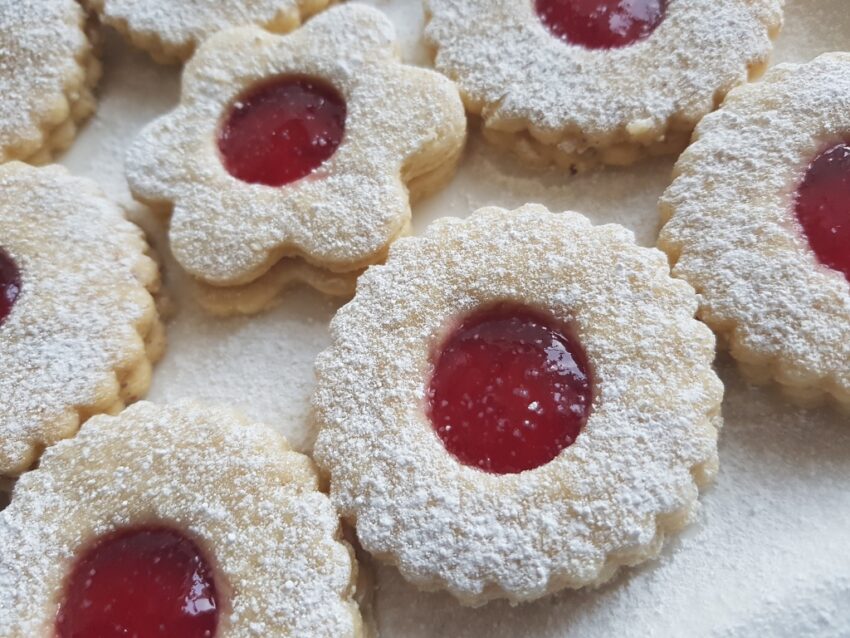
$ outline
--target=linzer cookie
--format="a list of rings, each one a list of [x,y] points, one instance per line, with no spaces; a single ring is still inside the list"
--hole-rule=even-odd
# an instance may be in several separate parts
[[[780,65],[769,72],[762,82],[733,91],[719,111],[706,118],[696,130],[695,141],[678,161],[675,180],[660,201],[665,224],[658,245],[669,254],[676,275],[690,282],[701,294],[700,317],[715,330],[752,381],[776,380],[787,395],[807,405],[831,397],[850,410],[850,53],[825,54],[805,65]]]
[[[351,548],[342,540],[338,516],[320,487],[314,465],[307,457],[291,450],[286,441],[268,427],[250,423],[230,411],[185,403],[163,408],[142,401],[115,417],[101,415],[90,420],[74,439],[61,442],[46,452],[39,468],[24,475],[16,485],[11,504],[0,515],[0,634],[8,638],[104,636],[253,637],[353,638],[362,635],[362,620],[353,597],[357,571]]]
[[[152,363],[162,354],[164,337],[152,294],[158,290],[159,274],[140,229],[125,219],[122,209],[108,200],[92,181],[72,177],[62,168],[55,166],[38,169],[13,161],[0,167],[0,476],[13,476],[30,467],[43,448],[74,434],[81,423],[96,413],[116,411],[145,394],[150,383]]]
[[[425,35],[435,52],[435,67],[457,82],[468,110],[481,117],[485,137],[496,144],[514,150],[526,161],[539,164],[554,163],[573,171],[601,164],[627,165],[644,156],[678,152],[685,147],[696,122],[716,107],[730,89],[763,71],[782,18],[782,0],[484,0],[425,0],[430,19]]]
[[[100,75],[100,65],[94,55],[92,43],[88,37],[85,13],[75,0],[0,0],[0,118],[0,162],[17,159],[36,164],[48,163],[54,154],[68,147],[76,135],[78,125],[94,112],[96,105],[92,90]]]
[[[251,26],[223,32],[206,41],[184,71],[181,106],[145,128],[127,156],[127,175],[135,197],[161,210],[172,211],[169,238],[176,260],[205,288],[213,287],[217,313],[259,308],[256,303],[244,304],[244,298],[272,300],[285,282],[303,281],[321,288],[351,289],[351,283],[365,266],[384,260],[389,245],[408,229],[411,217],[410,200],[435,190],[452,175],[465,139],[465,117],[458,93],[449,80],[431,71],[403,65],[398,60],[391,23],[378,11],[365,6],[347,5],[324,12],[290,35],[279,36]]]
[[[401,239],[392,247],[386,265],[371,267],[360,279],[355,297],[331,323],[332,346],[318,358],[314,416],[320,429],[315,453],[318,463],[330,474],[331,496],[367,551],[397,566],[406,578],[425,589],[446,588],[464,604],[476,605],[495,598],[526,602],[566,587],[594,586],[609,580],[621,566],[634,565],[659,554],[664,538],[689,522],[697,506],[698,488],[710,481],[717,468],[716,442],[723,388],[712,368],[715,340],[708,328],[694,319],[697,297],[685,282],[671,278],[663,253],[636,246],[631,233],[618,225],[594,226],[578,213],[553,214],[540,206],[528,205],[515,211],[484,208],[465,220],[441,218],[422,237]]]
[[[286,33],[296,28],[308,17],[324,9],[331,0],[167,0],[82,0],[83,4],[95,11],[103,22],[121,32],[136,46],[148,52],[159,63],[175,63],[187,60],[201,42],[214,33],[230,27],[254,24],[273,32]]]

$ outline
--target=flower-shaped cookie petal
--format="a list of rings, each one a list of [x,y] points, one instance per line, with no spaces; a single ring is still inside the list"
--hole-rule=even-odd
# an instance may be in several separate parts
[[[635,246],[631,233],[616,225],[595,227],[577,213],[552,214],[540,206],[528,205],[517,210],[482,209],[465,220],[446,218],[434,222],[423,237],[401,239],[392,247],[386,265],[371,267],[359,280],[355,299],[341,310],[331,324],[332,345],[317,361],[318,384],[313,406],[320,429],[315,452],[318,463],[330,474],[332,498],[355,527],[363,548],[396,565],[409,580],[424,588],[447,588],[466,605],[503,597],[519,603],[563,588],[599,584],[612,577],[619,567],[638,563],[659,553],[664,537],[686,524],[697,505],[697,488],[712,478],[717,466],[716,440],[723,389],[712,369],[714,338],[708,329],[692,317],[698,304],[692,288],[671,277],[663,253]],[[593,389],[590,413],[575,441],[533,468],[496,474],[465,463],[444,445],[433,417],[435,362],[458,318],[504,302],[521,304],[572,327],[585,351]],[[496,427],[517,437],[509,446],[521,451],[542,407],[537,401],[527,404],[527,423],[503,422],[502,405],[528,399],[533,377],[557,368],[567,372],[575,361],[553,346],[544,352],[545,369],[527,368],[515,387],[507,374],[480,375],[489,382],[487,393],[504,384],[506,394],[486,403],[484,411],[496,410]],[[458,374],[477,376],[467,361]],[[459,402],[481,405],[468,393]],[[472,358],[486,339],[473,343]],[[528,352],[529,336],[520,350]],[[505,341],[495,340],[503,353]]]
[[[100,66],[93,53],[93,47],[86,33],[86,16],[75,0],[0,0],[0,132],[0,162],[17,159],[35,163],[47,163],[54,153],[66,149],[75,137],[77,126],[95,110],[95,99],[91,91],[100,76]]]
[[[86,618],[70,616],[75,610],[74,572],[83,559],[105,539],[136,533],[170,534],[197,551],[206,570],[197,569],[193,587],[205,591],[204,605],[197,605],[193,614],[208,616],[222,638],[285,636],[300,637],[352,638],[363,635],[360,613],[353,598],[356,569],[351,549],[342,541],[338,517],[327,496],[321,493],[315,467],[307,457],[292,450],[284,439],[268,427],[250,423],[231,411],[182,402],[165,408],[141,401],[115,417],[101,415],[90,420],[75,438],[59,443],[46,452],[39,468],[24,475],[16,486],[11,504],[0,516],[0,634],[8,638],[56,635],[54,627],[79,627],[95,614],[111,612],[114,621],[131,585],[124,572],[111,593],[112,610],[102,610],[98,596],[110,574],[107,568],[89,575]],[[146,602],[168,586],[138,590],[135,600],[139,609],[149,608]],[[98,633],[59,631],[60,638]],[[142,613],[135,613],[132,622],[139,623]],[[137,558],[129,553],[124,562]]]
[[[140,229],[125,219],[122,210],[108,199],[92,181],[72,177],[61,167],[32,168],[16,161],[0,166],[0,475],[15,475],[29,467],[43,448],[74,434],[82,422],[95,413],[116,411],[148,391],[152,364],[160,355],[165,341],[151,292],[159,287],[159,274]]]
[[[611,48],[590,48],[564,40],[549,30],[534,7],[551,8],[556,4],[589,7],[587,2],[532,0],[425,0],[430,19],[425,36],[436,51],[436,67],[457,82],[469,111],[482,115],[485,135],[494,143],[512,148],[529,161],[557,164],[575,170],[598,164],[628,164],[647,154],[678,152],[686,145],[694,125],[714,108],[729,90],[762,70],[771,49],[771,38],[780,28],[782,0],[668,0],[664,2],[621,2],[621,9],[652,4],[660,6],[663,18],[651,34],[629,45]],[[603,9],[615,3],[602,1],[595,17],[619,25],[622,16],[611,16]]]
[[[850,240],[850,160],[850,53],[825,54],[806,65],[778,65],[761,82],[734,90],[719,111],[705,118],[697,128],[694,142],[677,162],[675,179],[660,201],[665,223],[658,242],[671,258],[674,274],[690,282],[701,294],[700,315],[724,341],[752,381],[776,380],[790,397],[809,405],[829,395],[850,409]],[[821,173],[824,199],[814,200],[817,229],[807,228],[802,190],[814,175],[818,156],[833,164]],[[823,152],[837,145],[844,159]],[[817,252],[825,243],[832,253]]]
[[[137,46],[149,52],[156,61],[166,63],[185,61],[191,56],[197,45],[214,33],[231,27],[255,24],[274,32],[285,33],[297,28],[304,19],[322,10],[329,4],[329,0],[168,0],[82,0],[85,5],[96,11],[104,23],[119,30]]]
[[[180,265],[203,282],[223,286],[243,285],[259,278],[283,257],[298,256],[317,266],[336,272],[351,272],[384,258],[388,245],[407,228],[411,216],[409,197],[434,188],[451,174],[465,139],[465,117],[457,91],[447,79],[428,70],[403,65],[398,61],[391,22],[378,11],[364,6],[346,5],[325,11],[294,33],[282,37],[251,27],[221,32],[205,43],[184,70],[182,104],[173,112],[148,126],[128,154],[127,175],[135,196],[153,205],[173,206],[170,234],[172,250]],[[344,135],[336,151],[313,172],[282,187],[238,180],[225,167],[219,148],[222,120],[248,91],[281,77],[307,77],[330,85],[345,101]]]

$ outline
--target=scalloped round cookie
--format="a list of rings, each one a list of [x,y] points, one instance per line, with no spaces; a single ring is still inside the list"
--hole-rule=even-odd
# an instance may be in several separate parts
[[[329,9],[290,35],[280,36],[252,27],[229,30],[210,37],[186,67],[180,107],[145,128],[127,155],[127,177],[134,195],[142,202],[172,213],[169,236],[173,253],[180,265],[202,284],[237,290],[262,278],[282,260],[295,257],[318,269],[353,278],[364,266],[384,260],[389,244],[408,229],[411,215],[410,201],[436,189],[451,177],[465,142],[466,122],[461,101],[451,82],[435,72],[399,63],[392,24],[379,10],[354,4]]]
[[[83,4],[98,14],[103,22],[119,31],[136,46],[148,52],[155,61],[165,64],[184,62],[190,58],[198,45],[214,33],[232,27],[254,24],[275,33],[286,33],[298,27],[304,20],[326,8],[333,0],[170,0],[166,2],[159,0],[82,0]]]
[[[701,295],[700,317],[720,336],[751,381],[777,381],[785,393],[802,404],[813,404],[828,396],[850,410],[850,168],[850,53],[829,53],[803,65],[781,65],[772,69],[761,82],[732,91],[719,111],[705,118],[696,130],[694,142],[681,157],[675,169],[675,179],[659,202],[665,224],[658,245],[669,254],[674,274],[690,282]]]
[[[43,448],[74,434],[82,422],[96,413],[116,411],[148,392],[152,365],[164,350],[164,334],[153,296],[159,289],[159,272],[140,229],[125,219],[123,210],[107,198],[93,181],[71,176],[64,168],[53,166],[37,169],[16,161],[0,166],[0,476],[19,474],[34,463]]]
[[[75,0],[0,0],[0,76],[0,163],[15,159],[37,164],[48,163],[54,155],[70,146],[77,132],[77,127],[95,111],[96,105],[93,88],[100,77],[101,69],[88,34],[86,15]]]
[[[408,580],[425,589],[447,589],[464,604],[477,605],[496,598],[525,602],[565,588],[600,585],[625,565],[635,565],[659,554],[665,537],[689,523],[698,505],[698,490],[715,475],[723,386],[713,371],[714,336],[693,317],[698,301],[689,285],[671,278],[662,252],[636,246],[631,232],[617,225],[595,226],[578,213],[554,214],[535,204],[512,211],[485,207],[467,219],[443,218],[432,224],[423,236],[398,240],[385,265],[372,267],[359,279],[357,293],[331,323],[332,346],[318,357],[314,412],[319,431],[314,457],[330,478],[332,500],[355,527],[364,549],[397,567]]]
[[[495,144],[512,150],[528,163],[555,164],[574,172],[600,164],[627,165],[647,155],[679,153],[687,144],[693,128],[705,114],[715,109],[729,90],[762,72],[782,22],[782,0],[599,0],[595,4],[582,0],[425,0],[426,12],[430,17],[425,36],[435,54],[435,67],[457,82],[468,111],[481,117],[485,137]]]
[[[363,634],[360,612],[353,599],[357,568],[351,548],[342,540],[339,520],[308,457],[293,451],[283,437],[268,427],[250,423],[232,411],[183,402],[165,408],[142,401],[118,415],[91,418],[76,437],[53,446],[45,454],[39,468],[23,475],[14,489],[11,505],[0,514],[0,634],[10,638],[97,635],[98,622],[109,622],[131,635],[250,637],[352,638]],[[144,630],[149,622],[159,623],[158,632]]]

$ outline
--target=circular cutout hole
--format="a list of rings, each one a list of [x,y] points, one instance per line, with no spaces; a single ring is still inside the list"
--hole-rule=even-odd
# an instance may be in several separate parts
[[[67,580],[63,599],[57,619],[57,638],[147,636],[178,636],[182,638],[211,638],[215,636],[219,617],[219,606],[212,569],[195,543],[176,530],[152,527],[122,530],[99,539],[78,558]]]
[[[660,25],[666,14],[667,0],[534,0],[536,12],[543,23],[553,35],[571,44],[583,46],[592,49],[607,49],[624,47],[645,39]]]
[[[501,304],[472,313],[462,320],[435,353],[433,373],[428,388],[427,412],[434,429],[448,451],[462,463],[495,474],[517,473],[544,465],[575,442],[587,421],[592,403],[592,387],[586,354],[570,328],[533,309],[513,304]]]
[[[17,300],[20,294],[22,284],[20,271],[16,263],[6,251],[0,248],[0,325],[2,325],[11,312],[13,306]]]
[[[224,166],[229,173],[241,181],[277,187],[302,179],[320,166],[335,153],[343,138],[347,112],[346,101],[333,86],[319,79],[303,77],[283,77],[263,84],[253,89],[240,98],[230,110],[219,133],[218,145]]]

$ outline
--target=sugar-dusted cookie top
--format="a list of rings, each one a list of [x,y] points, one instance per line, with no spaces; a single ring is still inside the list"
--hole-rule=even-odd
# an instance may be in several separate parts
[[[218,286],[242,285],[258,279],[284,257],[299,257],[312,264],[334,272],[352,272],[384,258],[389,244],[407,229],[411,214],[409,198],[434,189],[451,175],[465,140],[466,121],[460,99],[452,83],[435,72],[400,64],[391,23],[380,11],[353,3],[325,11],[294,32],[283,37],[252,27],[223,31],[206,42],[185,69],[181,102],[177,109],[146,127],[127,155],[127,176],[134,194],[143,201],[173,211],[169,234],[172,250],[180,265],[197,279]]]
[[[140,229],[125,219],[122,209],[107,199],[93,182],[72,176],[58,166],[35,169],[16,161],[0,166],[0,476],[17,474],[29,467],[43,448],[74,434],[83,420],[96,413],[114,411],[145,394],[150,382],[151,364],[162,352],[163,337],[152,293],[158,289],[159,273]]]
[[[486,135],[495,142],[510,145],[528,159],[558,163],[573,169],[600,163],[626,164],[647,153],[680,151],[697,121],[715,108],[729,90],[763,69],[782,19],[781,0],[425,0],[430,19],[425,35],[435,52],[435,67],[457,82],[469,111],[481,115]]]
[[[671,277],[662,252],[636,246],[630,232],[616,225],[594,226],[578,213],[553,214],[541,206],[528,205],[516,210],[483,208],[465,220],[446,218],[434,222],[423,236],[398,240],[385,265],[371,267],[360,279],[354,300],[341,309],[331,324],[332,346],[318,357],[314,407],[319,433],[314,456],[330,477],[332,499],[355,528],[362,546],[374,555],[397,566],[404,576],[423,589],[446,588],[465,604],[477,605],[497,597],[526,602],[565,587],[594,586],[611,578],[622,565],[634,565],[658,554],[665,536],[687,524],[697,506],[698,488],[710,480],[717,467],[716,441],[723,387],[712,369],[714,337],[693,315],[698,302],[691,287]]]
[[[37,163],[48,162],[53,153],[67,147],[74,138],[77,125],[95,110],[95,102],[91,89],[100,74],[99,62],[94,58],[92,45],[86,33],[86,15],[76,0],[0,0],[0,118],[0,162],[16,159]]]
[[[660,200],[665,224],[658,243],[670,256],[674,274],[690,282],[701,294],[700,316],[721,336],[745,372],[757,381],[773,379],[793,398],[808,404],[828,396],[850,408],[850,134],[850,53],[829,53],[803,65],[781,65],[772,69],[761,82],[732,91],[720,110],[704,119],[696,130],[694,142],[677,162],[675,180]]]
[[[337,513],[322,492],[313,463],[267,426],[250,423],[232,411],[185,402],[162,408],[142,401],[117,415],[91,418],[76,437],[47,450],[39,468],[22,476],[15,488],[11,504],[0,515],[0,633],[9,638],[101,636],[100,627],[121,628],[108,635],[243,638],[356,638],[362,635],[362,618],[353,597],[357,570],[352,550],[342,539]]]
[[[119,30],[135,45],[149,52],[156,61],[163,63],[173,63],[187,60],[201,42],[214,33],[231,27],[254,24],[274,32],[285,33],[296,28],[308,17],[324,9],[331,0],[167,0],[81,0],[97,13],[103,22]]]

